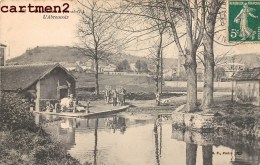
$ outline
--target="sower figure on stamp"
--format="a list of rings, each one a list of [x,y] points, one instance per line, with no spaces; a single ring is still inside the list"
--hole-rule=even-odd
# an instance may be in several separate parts
[[[240,32],[239,36],[243,38],[240,40],[246,40],[247,38],[251,38],[253,40],[255,37],[256,32],[248,26],[248,17],[250,16],[257,19],[259,17],[254,15],[251,12],[255,10],[255,9],[248,7],[248,3],[244,3],[243,6],[243,7],[240,12],[236,17],[234,20],[235,23],[240,23]]]

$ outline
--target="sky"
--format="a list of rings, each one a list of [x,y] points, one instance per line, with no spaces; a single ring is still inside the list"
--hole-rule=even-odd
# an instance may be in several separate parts
[[[37,46],[73,46],[77,42],[76,33],[76,26],[79,20],[77,13],[67,13],[63,14],[51,13],[31,13],[27,12],[23,13],[4,13],[0,12],[0,42],[8,46],[7,55],[7,59],[9,59],[20,55],[30,48],[33,48]],[[0,7],[6,5],[10,6],[12,5],[16,6],[23,5],[28,6],[29,2],[33,5],[41,5],[45,6],[62,5],[67,2],[70,6],[70,11],[77,9],[77,4],[76,0],[9,0],[0,0]],[[215,49],[216,54],[222,54],[232,49],[230,54],[239,54],[260,52],[259,44],[243,44],[231,47],[225,47],[216,45]],[[133,55],[143,56],[147,56],[147,51],[137,51],[143,47],[147,47],[147,43],[142,44],[140,42],[128,48],[126,52]],[[165,57],[169,58],[174,57],[176,58],[178,54],[176,46],[172,44],[165,49]],[[68,19],[43,19],[43,15],[65,15],[69,17]]]

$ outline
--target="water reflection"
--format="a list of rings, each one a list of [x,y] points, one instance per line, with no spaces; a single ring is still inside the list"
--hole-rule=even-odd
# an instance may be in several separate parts
[[[205,133],[201,134],[196,132],[184,131],[173,129],[172,134],[172,138],[177,139],[175,140],[186,142],[186,165],[193,165],[197,164],[210,165],[226,164],[239,165],[259,165],[260,161],[259,156],[260,146],[260,142],[256,140],[251,138],[239,137],[235,137],[231,135],[221,133],[219,134],[209,133]],[[197,159],[201,160],[201,153],[202,155],[202,163],[197,161]],[[197,150],[200,146],[201,151]]]
[[[155,139],[154,137],[155,141],[155,152],[156,164],[159,165],[160,165],[161,152],[162,146],[162,125],[159,123],[155,121],[154,124],[154,133]],[[159,136],[158,133],[158,126],[159,128]]]
[[[200,134],[195,132],[181,131],[173,129],[169,121],[163,122],[161,118],[153,117],[142,120],[138,117],[128,116],[113,115],[97,118],[60,118],[56,116],[35,116],[36,123],[44,124],[44,129],[51,134],[65,146],[70,154],[81,161],[81,163],[89,162],[95,165],[119,165],[123,164],[132,165],[170,165],[174,164],[179,165],[223,165],[227,164],[234,165],[259,165],[260,142],[252,139],[248,139],[240,137],[235,137],[225,134],[218,134],[210,133]],[[54,122],[48,123],[50,121]]]
[[[211,145],[205,145],[207,146],[202,146],[203,160],[203,165],[212,165],[213,159],[213,146]]]
[[[186,143],[186,165],[196,165],[197,149],[197,144]]]
[[[98,128],[98,120],[99,122],[98,118],[94,119],[96,120],[95,125],[95,129],[94,134],[95,138],[95,142],[94,145],[95,143],[94,148],[94,165],[98,164],[97,163],[97,150],[98,136],[98,130],[97,132]]]

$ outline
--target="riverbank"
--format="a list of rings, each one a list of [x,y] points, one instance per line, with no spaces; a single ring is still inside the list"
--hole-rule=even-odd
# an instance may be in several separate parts
[[[213,116],[212,127],[215,132],[222,131],[235,135],[242,136],[257,138],[260,138],[260,107],[248,104],[240,104],[235,102],[231,102],[231,100],[230,96],[224,96],[220,97],[217,97],[213,100],[215,100],[215,106],[211,108],[206,111],[200,111],[193,113],[192,114],[196,116],[197,115],[203,118],[203,116],[210,114]],[[177,123],[174,124],[176,128],[178,127],[182,127],[181,124],[178,124],[178,113],[176,113],[176,117],[175,118],[177,122]],[[188,115],[189,118],[189,114],[185,112],[185,106],[180,112]],[[193,117],[195,122],[196,117]],[[185,124],[184,127],[188,127]],[[191,129],[189,128],[183,128],[186,129]]]
[[[169,95],[161,99],[161,105],[159,106],[156,105],[155,99],[153,100],[128,100],[129,104],[131,104],[130,108],[128,108],[126,112],[133,113],[147,113],[151,114],[164,113],[168,114],[173,112],[177,108],[182,105],[186,103],[186,92],[175,92],[171,94],[174,96]],[[226,100],[230,99],[230,93],[228,92],[215,92],[214,94],[214,98],[218,100]],[[203,94],[202,92],[198,92],[198,102],[202,102],[201,101]]]

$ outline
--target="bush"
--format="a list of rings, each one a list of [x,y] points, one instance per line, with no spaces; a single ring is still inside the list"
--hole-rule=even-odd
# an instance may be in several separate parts
[[[0,105],[1,105],[0,114],[0,122],[1,128],[0,126],[0,131],[9,130],[27,129],[32,131],[36,129],[36,126],[34,122],[34,118],[32,112],[30,112],[29,107],[29,102],[26,102],[19,94],[15,93],[13,93],[1,92]]]
[[[37,126],[34,122],[34,118],[33,114],[29,110],[29,103],[18,94],[16,93],[6,93],[2,92],[0,102],[1,107],[0,110],[1,115],[0,116],[0,164],[14,164],[25,165],[29,164],[36,165],[76,165],[80,164],[77,160],[71,157],[67,152],[63,145],[53,141],[49,135],[41,128]]]
[[[77,160],[73,158],[67,153],[65,148],[61,144],[52,141],[50,137],[46,133],[45,135],[39,132],[35,133],[30,132],[26,130],[17,130],[12,132],[8,132],[0,135],[1,139],[0,144],[0,164],[18,164],[53,165],[76,165],[81,164]]]

